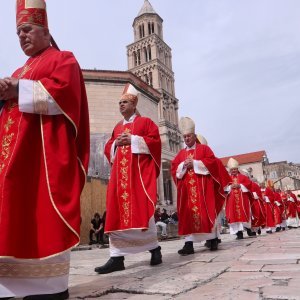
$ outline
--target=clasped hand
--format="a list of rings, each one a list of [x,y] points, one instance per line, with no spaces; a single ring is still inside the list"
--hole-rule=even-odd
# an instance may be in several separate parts
[[[189,169],[193,169],[193,159],[191,158],[187,158],[184,162],[184,168]]]
[[[130,145],[131,143],[131,134],[129,133],[122,133],[121,135],[120,133],[116,140],[116,146],[121,146]]]
[[[18,97],[18,79],[11,77],[5,77],[7,78],[0,79],[0,100],[7,100]]]

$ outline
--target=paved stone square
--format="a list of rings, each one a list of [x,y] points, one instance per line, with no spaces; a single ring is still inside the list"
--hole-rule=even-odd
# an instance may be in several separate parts
[[[125,264],[126,270],[104,275],[94,273],[94,267],[104,264],[109,257],[109,248],[101,249],[93,246],[91,250],[77,251],[72,252],[70,279],[70,299],[99,299],[106,300],[110,299],[155,300],[159,299],[166,300],[170,299],[187,300],[199,299],[248,300],[256,299],[267,300],[279,299],[290,300],[300,299],[300,229],[293,229],[268,235],[263,232],[261,236],[248,238],[244,233],[245,239],[237,241],[234,236],[227,234],[222,235],[222,242],[219,246],[219,250],[212,252],[204,247],[204,243],[194,244],[195,254],[183,257],[176,253],[184,244],[183,239],[173,240],[168,240],[161,242],[163,258],[163,264],[153,267],[149,265],[150,253],[142,253],[125,257]]]

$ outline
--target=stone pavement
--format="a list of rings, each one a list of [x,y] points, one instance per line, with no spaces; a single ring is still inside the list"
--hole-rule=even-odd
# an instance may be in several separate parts
[[[228,234],[222,235],[222,242],[219,246],[220,250],[213,252],[204,247],[203,243],[194,245],[195,254],[183,257],[178,255],[176,251],[183,246],[183,240],[174,240],[161,242],[163,258],[163,264],[153,267],[149,266],[150,253],[144,253],[126,256],[125,261],[126,270],[104,275],[99,275],[93,272],[95,266],[99,266],[105,263],[109,256],[109,250],[95,248],[91,250],[72,252],[70,283],[70,299],[94,299],[107,300],[111,299],[150,300],[166,300],[171,299],[182,300],[205,299],[239,300],[243,299],[247,300],[258,299],[265,300],[282,299],[286,300],[293,299],[300,299],[300,228],[267,235],[263,233],[260,237],[247,238],[238,241]]]

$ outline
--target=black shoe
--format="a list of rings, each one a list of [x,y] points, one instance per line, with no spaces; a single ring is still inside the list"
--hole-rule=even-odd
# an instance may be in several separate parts
[[[211,240],[206,240],[205,244],[203,245],[206,247],[210,249],[211,245]]]
[[[271,234],[272,234],[272,230],[267,230],[266,233]]]
[[[151,256],[150,265],[154,266],[155,265],[161,264],[162,263],[162,259],[161,248],[159,245],[158,247],[152,250],[150,250]]]
[[[260,235],[261,235],[261,229],[258,229],[257,233]]]
[[[64,291],[59,293],[51,294],[45,294],[37,295],[27,296],[22,299],[25,300],[62,300],[69,299],[69,294],[68,289]]]
[[[222,242],[221,239],[217,238],[218,243],[221,243]]]
[[[181,256],[191,255],[189,254],[194,254],[193,242],[185,242],[185,244],[182,249],[178,250],[178,254],[183,255]]]
[[[282,227],[282,231],[285,231],[287,229],[284,227]]]
[[[0,297],[0,300],[5,300],[12,299],[16,299],[13,297]]]
[[[238,231],[236,235],[237,235],[237,238],[235,239],[239,240],[244,238],[243,235],[243,231]]]
[[[252,229],[246,228],[247,234],[249,237],[254,236],[256,236],[256,233],[251,230]]]
[[[281,228],[280,226],[278,227],[276,227],[275,232],[280,232]]]
[[[117,257],[110,257],[110,258],[103,266],[97,267],[93,270],[99,274],[105,274],[117,271],[120,271],[125,270],[124,261],[124,256],[121,256]]]
[[[209,240],[210,242],[210,249],[211,251],[215,251],[218,250],[218,243],[219,245],[218,240],[218,238],[213,239]]]

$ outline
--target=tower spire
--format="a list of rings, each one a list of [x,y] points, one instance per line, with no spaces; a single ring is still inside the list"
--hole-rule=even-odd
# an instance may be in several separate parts
[[[138,17],[144,14],[157,14],[155,10],[153,8],[151,4],[148,0],[144,0],[144,3],[142,7],[137,16]]]

